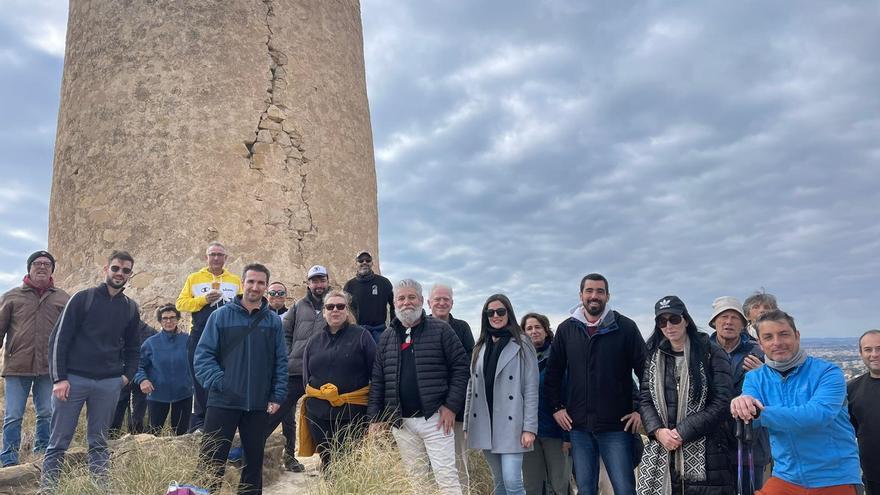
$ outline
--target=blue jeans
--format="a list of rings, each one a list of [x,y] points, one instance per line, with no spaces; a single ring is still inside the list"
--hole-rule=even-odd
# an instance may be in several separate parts
[[[378,343],[381,337],[382,333],[386,330],[387,326],[384,324],[379,325],[362,325],[370,334],[373,338],[376,343]]]
[[[493,475],[495,495],[526,495],[523,479],[522,468],[524,453],[498,454],[494,454],[487,450],[483,450],[485,457]]]
[[[6,404],[3,427],[2,453],[0,453],[0,461],[4,467],[19,464],[19,451],[21,439],[21,426],[28,396],[33,390],[33,400],[36,413],[36,428],[34,446],[34,451],[38,453],[45,452],[49,442],[50,426],[52,411],[52,404],[51,400],[53,385],[50,375],[38,376],[5,376],[5,386]]]
[[[575,475],[578,487],[578,493],[584,495],[596,495],[598,490],[599,470],[599,456],[603,460],[611,482],[615,495],[633,495],[635,491],[635,481],[633,459],[633,434],[624,431],[614,432],[589,432],[573,429],[570,433],[572,456]]]

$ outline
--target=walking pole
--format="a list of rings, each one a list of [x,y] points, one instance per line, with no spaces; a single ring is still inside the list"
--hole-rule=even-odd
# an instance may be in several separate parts
[[[744,422],[738,418],[735,421],[735,436],[737,440],[737,495],[745,495],[743,491],[743,448]]]
[[[753,439],[753,433],[752,422],[744,424],[744,442],[746,446],[748,458],[749,476],[749,494],[755,494],[755,481],[754,464],[752,443]]]

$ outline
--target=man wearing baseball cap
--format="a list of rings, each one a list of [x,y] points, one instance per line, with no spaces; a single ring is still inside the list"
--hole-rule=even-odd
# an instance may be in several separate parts
[[[27,272],[21,286],[8,290],[0,299],[0,348],[5,345],[2,375],[5,381],[5,411],[2,436],[2,451],[0,461],[4,467],[18,464],[22,421],[28,396],[32,392],[36,413],[35,452],[45,452],[49,441],[52,406],[51,402],[53,382],[49,375],[48,348],[50,334],[59,316],[70,297],[68,293],[54,286],[52,275],[55,269],[55,258],[48,251],[37,251],[27,258]]]
[[[325,323],[323,316],[323,298],[329,288],[328,270],[322,265],[314,265],[307,272],[307,294],[295,303],[293,307],[284,314],[282,320],[288,355],[288,393],[277,414],[272,415],[266,434],[271,434],[280,423],[285,439],[284,465],[286,470],[294,472],[304,472],[304,467],[294,456],[296,441],[296,428],[293,407],[305,392],[303,378],[303,352],[308,341],[311,337],[322,330]]]
[[[741,309],[742,305],[734,296],[720,296],[713,303],[713,312],[708,325],[716,330],[710,337],[730,358],[733,388],[732,397],[741,395],[746,373],[763,365],[764,354],[757,341],[753,340],[747,330],[747,320]],[[763,469],[770,459],[769,435],[766,428],[755,428],[753,447],[755,474],[755,490],[760,489],[763,485]],[[730,448],[730,463],[733,479],[736,479],[737,461],[735,452]],[[734,430],[735,423],[732,417],[728,424],[731,434]]]
[[[370,252],[363,250],[356,255],[357,272],[355,277],[346,282],[344,290],[351,295],[353,309],[356,315],[357,323],[365,328],[370,332],[377,344],[382,333],[386,328],[388,323],[395,318],[393,290],[391,282],[385,277],[374,272],[372,268],[373,264],[373,258]]]

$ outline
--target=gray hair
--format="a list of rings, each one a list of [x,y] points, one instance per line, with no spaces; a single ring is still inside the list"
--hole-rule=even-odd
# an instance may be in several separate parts
[[[761,305],[769,307],[772,310],[778,310],[778,306],[776,298],[771,294],[766,293],[763,288],[759,291],[757,291],[745,299],[742,307],[744,315],[748,318],[749,312],[752,308]]]
[[[794,319],[791,315],[779,309],[775,309],[761,315],[757,320],[755,324],[759,341],[760,339],[760,331],[761,323],[768,321],[778,322],[781,323],[783,322],[788,324],[793,331],[798,332]]]
[[[415,290],[419,297],[419,298],[423,299],[423,290],[421,285],[416,281],[412,279],[403,279],[394,284],[393,292],[396,297],[400,289],[411,288]]]
[[[453,294],[453,289],[449,286],[445,284],[440,283],[436,283],[434,284],[433,284],[430,290],[429,295],[432,296],[435,290],[441,289],[445,289],[449,291],[451,297]]]
[[[227,250],[223,244],[218,241],[211,241],[206,247],[206,251],[212,247],[220,247],[225,253]]]

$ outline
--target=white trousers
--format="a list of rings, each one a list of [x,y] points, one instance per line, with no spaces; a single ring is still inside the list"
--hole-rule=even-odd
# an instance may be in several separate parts
[[[401,428],[392,428],[392,433],[399,448],[402,459],[407,470],[412,477],[422,480],[428,479],[432,471],[441,493],[445,495],[463,495],[456,467],[455,450],[455,435],[451,430],[447,435],[438,426],[440,415],[436,413],[427,420],[421,417],[403,419]]]

